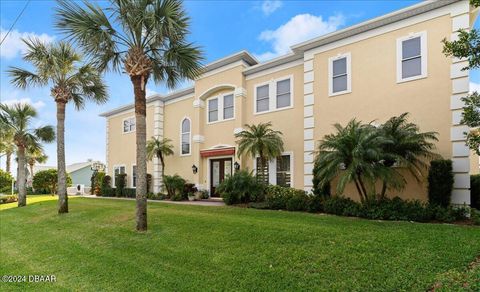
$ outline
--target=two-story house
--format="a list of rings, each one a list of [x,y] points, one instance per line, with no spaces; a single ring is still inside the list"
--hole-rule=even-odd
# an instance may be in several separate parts
[[[455,179],[452,203],[469,203],[470,152],[465,143],[464,133],[469,129],[460,124],[462,103],[460,98],[469,92],[469,71],[461,71],[467,61],[448,58],[442,53],[442,39],[456,39],[457,29],[470,29],[479,11],[469,6],[468,1],[428,1],[292,46],[292,53],[261,64],[249,52],[243,51],[207,64],[203,75],[195,81],[193,86],[170,94],[149,96],[147,107],[147,136],[167,137],[173,141],[175,155],[166,158],[166,174],[178,174],[214,195],[216,186],[237,168],[256,170],[256,160],[249,157],[238,157],[234,134],[242,130],[243,125],[271,121],[274,129],[283,132],[285,153],[269,162],[267,170],[269,182],[310,191],[312,187],[313,152],[321,139],[327,134],[332,133],[334,123],[346,124],[351,119],[382,122],[404,112],[410,112],[410,120],[418,124],[422,131],[437,131],[439,140],[435,150],[444,157],[453,160]],[[106,161],[108,174],[127,173],[129,187],[135,187],[135,122],[133,104],[101,114],[106,117],[107,145]],[[406,189],[394,195],[425,200],[427,196],[427,185],[410,178]],[[154,192],[159,191],[161,183],[161,168],[158,159],[148,163],[148,172],[153,175]],[[356,199],[356,192],[351,185],[344,193]],[[478,169],[478,157],[471,168]]]

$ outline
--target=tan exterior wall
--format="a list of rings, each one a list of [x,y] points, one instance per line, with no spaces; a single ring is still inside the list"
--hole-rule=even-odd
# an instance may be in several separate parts
[[[123,133],[123,120],[127,118],[134,117],[135,113],[132,109],[131,111],[111,117],[107,120],[108,126],[108,155],[107,159],[108,163],[108,175],[112,176],[112,183],[114,176],[114,167],[116,166],[125,165],[127,176],[127,187],[132,187],[132,166],[136,164],[136,154],[135,131],[128,133]],[[149,104],[147,107],[147,139],[153,136],[153,105]],[[147,164],[147,172],[152,174],[153,170],[153,164],[149,161]]]
[[[426,22],[400,29],[390,33],[370,38],[363,41],[318,54],[314,55],[314,94],[315,102],[314,111],[315,121],[314,138],[317,142],[325,135],[333,132],[333,123],[339,123],[344,126],[353,118],[366,122],[374,121],[378,123],[382,123],[392,116],[397,116],[405,112],[410,112],[410,120],[420,126],[421,131],[434,131],[438,132],[437,152],[447,158],[451,157],[450,127],[451,123],[450,102],[451,82],[440,82],[440,80],[450,80],[450,61],[442,53],[442,39],[449,36],[451,28],[450,17],[444,16]],[[401,83],[397,83],[396,56],[396,49],[397,38],[406,37],[409,33],[427,31],[428,65],[428,74],[427,78]],[[343,53],[351,53],[351,93],[329,97],[328,86],[328,59]],[[426,200],[426,184],[420,185],[410,177],[407,188],[402,192],[402,197]],[[343,193],[354,198],[358,197],[356,189],[353,185],[349,185]]]
[[[333,123],[345,125],[353,118],[367,122],[384,123],[388,118],[410,112],[409,120],[419,125],[422,131],[437,131],[439,140],[435,149],[442,157],[453,159],[459,200],[463,200],[468,192],[468,185],[465,181],[470,173],[478,173],[478,156],[472,154],[469,162],[459,133],[463,129],[458,120],[461,108],[460,97],[464,92],[465,79],[469,72],[459,72],[457,61],[446,58],[442,52],[442,38],[450,39],[455,28],[468,23],[469,17],[465,3],[452,4],[451,10],[444,7],[434,18],[429,19],[423,15],[418,16],[416,21],[408,19],[401,23],[410,23],[402,26],[397,24],[392,28],[364,32],[370,36],[363,38],[351,37],[359,40],[354,42],[326,50],[321,46],[302,53],[304,60],[296,61],[249,75],[245,71],[249,66],[244,61],[229,64],[195,81],[193,96],[189,95],[165,102],[157,101],[157,112],[163,111],[160,124],[163,129],[154,131],[153,105],[149,103],[147,114],[147,130],[149,139],[154,133],[172,140],[175,154],[166,158],[166,175],[178,174],[203,188],[209,188],[209,159],[201,157],[200,152],[207,149],[236,146],[234,134],[246,124],[257,124],[263,122],[272,122],[274,129],[282,132],[286,152],[293,154],[292,174],[293,188],[311,190],[312,152],[324,136],[333,132]],[[427,32],[427,78],[397,83],[397,39],[419,32]],[[107,121],[108,141],[107,157],[109,174],[113,174],[113,165],[126,165],[127,173],[131,175],[131,166],[135,160],[135,133],[122,134],[122,119],[134,115],[132,111],[109,117]],[[254,114],[255,86],[288,76],[293,77],[293,107],[276,111]],[[329,96],[329,58],[349,52],[351,59],[351,93]],[[234,93],[235,119],[207,124],[207,100],[212,97],[230,92]],[[389,192],[391,196],[398,195],[404,198],[427,200],[427,186],[425,181],[418,182],[406,173],[408,184],[403,192]],[[181,122],[187,116],[191,121],[191,155],[180,155],[180,132]],[[254,169],[254,159],[233,157],[244,168]],[[348,185],[344,194],[358,200],[358,195],[353,185]],[[198,166],[198,174],[193,174],[192,165]],[[150,174],[154,168],[150,162],[147,167]]]

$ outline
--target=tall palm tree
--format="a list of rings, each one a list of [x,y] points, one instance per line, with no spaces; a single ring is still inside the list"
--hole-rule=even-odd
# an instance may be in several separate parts
[[[386,144],[391,144],[392,142],[383,136],[375,127],[370,124],[364,124],[353,119],[344,127],[339,124],[335,124],[336,133],[327,135],[320,142],[316,156],[316,162],[319,166],[318,171],[314,174],[321,188],[328,185],[332,180],[338,176],[337,193],[342,194],[347,184],[353,181],[362,203],[371,199],[374,194],[374,186],[375,180],[379,177],[392,181],[396,179],[380,161],[382,156],[383,150]]]
[[[38,148],[41,142],[53,142],[55,138],[55,133],[52,126],[45,126],[37,128],[31,128],[32,119],[37,116],[37,112],[31,105],[18,103],[11,106],[0,103],[0,128],[7,128],[13,132],[14,136],[14,141],[16,148],[16,155],[18,159],[18,164],[17,181],[19,193],[18,202],[19,207],[26,205],[26,188],[25,184],[26,180],[26,150],[30,147],[34,147]]]
[[[438,141],[437,132],[421,132],[417,125],[408,121],[408,113],[404,113],[399,116],[392,117],[380,127],[383,136],[392,141],[392,143],[388,143],[384,145],[384,154],[381,160],[385,166],[391,168],[395,175],[401,177],[401,184],[396,186],[392,184],[391,188],[398,189],[403,188],[406,182],[402,175],[398,172],[396,167],[405,168],[409,171],[416,180],[420,181],[428,169],[430,160],[440,157],[432,151],[435,149],[434,141]],[[382,190],[379,199],[384,199],[388,185],[387,181],[383,179]]]
[[[136,200],[136,230],[143,231],[147,229],[147,213],[146,204],[147,182],[146,149],[146,104],[145,89],[150,77],[156,84],[165,82],[168,87],[172,88],[185,79],[194,79],[201,74],[201,50],[187,41],[189,30],[190,21],[180,1],[174,0],[111,0],[109,8],[103,9],[97,4],[84,1],[82,6],[74,1],[60,0],[57,12],[57,21],[56,26],[71,39],[77,42],[92,59],[100,71],[109,70],[127,73],[133,85],[134,92],[136,127],[136,153],[137,177]]]
[[[94,66],[87,64],[81,64],[82,57],[68,42],[62,42],[47,44],[36,38],[23,40],[27,47],[27,51],[23,58],[26,61],[31,63],[35,69],[34,73],[17,67],[13,67],[8,71],[12,78],[11,82],[18,87],[24,89],[29,86],[51,86],[51,95],[56,103],[57,115],[57,158],[58,180],[58,194],[59,198],[58,213],[68,213],[68,205],[65,158],[65,142],[64,138],[65,126],[65,111],[67,103],[73,102],[77,110],[83,109],[87,100],[90,100],[100,104],[107,102],[107,89],[100,75]]]
[[[5,167],[6,172],[10,173],[11,169],[11,166],[12,156],[15,151],[15,145],[13,141],[13,133],[7,129],[0,129],[0,157],[4,155],[6,156],[6,169]]]
[[[173,141],[167,138],[160,139],[157,137],[153,137],[147,141],[147,157],[150,161],[154,158],[158,158],[161,163],[162,176],[166,175],[165,174],[165,157],[175,154],[173,150],[174,146],[170,143]]]
[[[30,175],[33,179],[34,173],[34,168],[35,164],[40,163],[44,163],[48,160],[48,156],[44,153],[43,147],[40,145],[32,145],[26,148],[26,162],[29,167]]]
[[[269,160],[278,156],[284,151],[284,144],[282,138],[282,132],[271,129],[272,125],[271,122],[266,123],[261,123],[257,125],[245,125],[246,129],[234,135],[237,139],[238,149],[238,156],[249,155],[256,159],[257,155],[260,159],[260,166],[261,172],[260,177],[257,172],[257,177],[259,177],[261,182],[268,184],[264,171],[266,164]]]

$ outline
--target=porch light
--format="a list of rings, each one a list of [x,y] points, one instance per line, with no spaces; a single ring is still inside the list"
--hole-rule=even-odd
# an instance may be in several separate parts
[[[241,170],[240,169],[240,165],[237,161],[236,163],[235,161],[234,166],[235,171]]]
[[[196,165],[192,165],[192,170],[193,174],[196,174],[198,171],[198,167]]]

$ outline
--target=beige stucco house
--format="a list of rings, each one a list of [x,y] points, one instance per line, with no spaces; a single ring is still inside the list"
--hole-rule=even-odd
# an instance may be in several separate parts
[[[284,132],[285,151],[282,156],[269,162],[269,182],[311,191],[312,185],[313,152],[322,136],[333,132],[333,123],[345,124],[352,118],[368,121],[375,120],[379,122],[408,111],[411,120],[420,126],[422,131],[435,131],[439,132],[438,153],[454,162],[455,182],[452,203],[470,203],[469,176],[471,169],[478,169],[478,157],[470,159],[471,154],[465,143],[464,133],[468,128],[460,124],[462,103],[460,98],[469,92],[469,71],[461,71],[467,61],[447,58],[442,52],[442,39],[456,39],[458,29],[470,29],[479,11],[469,7],[468,1],[428,1],[292,46],[292,53],[261,64],[245,50],[207,64],[205,73],[195,81],[193,86],[170,94],[149,96],[147,107],[147,136],[167,137],[173,141],[175,154],[166,159],[166,174],[178,174],[202,188],[212,191],[225,176],[231,174],[235,167],[256,169],[256,160],[246,157],[237,157],[234,134],[242,130],[243,125],[271,121],[275,129]],[[135,124],[133,103],[102,114],[106,118],[107,172],[111,175],[120,172],[127,173],[129,187],[135,187]],[[405,198],[427,199],[426,184],[412,180],[400,195]],[[159,191],[161,180],[159,160],[148,162],[148,172],[153,175],[154,191]],[[356,191],[350,186],[344,194],[356,198]],[[192,165],[199,169],[195,174],[192,170]]]

